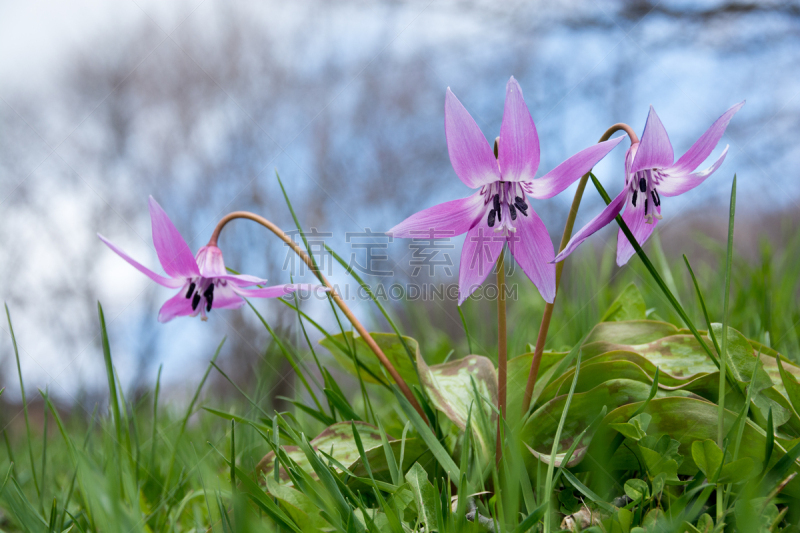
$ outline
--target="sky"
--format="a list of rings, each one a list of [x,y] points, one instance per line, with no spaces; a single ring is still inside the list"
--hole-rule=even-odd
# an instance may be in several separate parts
[[[208,232],[211,218],[225,208],[258,206],[256,197],[280,198],[271,170],[279,167],[292,197],[301,202],[303,222],[325,221],[337,230],[337,244],[344,245],[343,231],[386,229],[415,210],[469,193],[449,167],[441,122],[444,88],[453,89],[490,140],[500,131],[505,83],[513,73],[521,83],[542,140],[542,172],[591,143],[611,122],[623,120],[641,133],[650,104],[656,108],[680,156],[729,105],[748,100],[710,161],[731,144],[725,166],[692,196],[673,199],[664,208],[665,224],[696,212],[723,212],[733,172],[738,172],[743,214],[800,208],[796,139],[800,109],[796,16],[770,3],[747,15],[712,14],[722,1],[647,4],[640,14],[633,3],[579,1],[497,5],[491,2],[336,3],[298,2],[230,5],[212,0],[172,3],[141,0],[0,2],[0,104],[9,121],[1,150],[20,161],[3,179],[0,192],[15,210],[5,216],[20,228],[4,237],[3,267],[24,270],[3,297],[11,302],[23,353],[23,371],[34,386],[54,385],[69,397],[78,387],[101,388],[103,377],[92,313],[71,313],[77,294],[60,297],[52,334],[41,334],[43,320],[36,307],[65,285],[62,273],[50,265],[72,265],[80,255],[91,257],[91,294],[102,301],[111,319],[116,361],[121,376],[136,375],[143,352],[156,351],[145,372],[151,382],[161,362],[167,382],[179,384],[199,375],[226,327],[234,329],[234,320],[210,328],[196,320],[157,325],[154,314],[169,291],[158,289],[94,240],[95,231],[103,232],[149,266],[157,265],[145,209],[147,196],[154,193],[198,247]],[[264,269],[265,260],[253,235],[237,227],[230,238],[243,265]],[[124,157],[106,164],[114,105],[120,105],[127,133]],[[596,167],[609,193],[619,191],[623,149]],[[246,20],[242,55],[226,58],[221,47],[232,39],[226,25]],[[550,227],[559,223],[574,186],[541,213]],[[13,369],[8,333],[4,328],[0,358],[7,377]],[[209,190],[198,176],[213,172],[235,176]],[[54,327],[92,333],[68,345]],[[579,215],[578,226],[588,221],[601,205],[591,198]],[[171,76],[186,93],[184,100],[169,92]],[[197,121],[183,119],[183,102],[190,104]],[[96,73],[109,74],[110,86],[99,85]],[[145,337],[155,328],[160,328],[152,346]],[[320,203],[318,218],[306,200]],[[248,87],[249,78],[266,86]],[[51,218],[37,217],[43,208]]]

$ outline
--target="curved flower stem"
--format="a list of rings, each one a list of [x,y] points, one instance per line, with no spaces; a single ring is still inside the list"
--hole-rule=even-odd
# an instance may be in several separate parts
[[[505,283],[504,250],[501,250],[498,258],[497,265],[498,307],[498,409],[499,411],[497,433],[496,454],[496,462],[498,469],[502,458],[502,448],[501,427],[506,415],[507,363],[507,335],[506,312]]]
[[[534,354],[522,404],[523,415],[528,411],[537,379],[542,355],[550,324],[555,302],[555,297],[553,303],[546,303],[535,347]],[[565,249],[571,237],[576,217],[590,173],[586,173],[580,180],[567,219],[559,248],[559,252]],[[638,143],[638,137],[631,127],[623,123],[617,123],[610,127],[602,136],[598,142],[603,142],[609,139],[612,134],[618,131],[624,131],[628,136],[632,144]],[[556,264],[556,297],[564,265],[564,260]]]
[[[404,395],[424,420],[429,422],[417,400],[406,383],[368,332],[341,298],[330,283],[318,268],[310,256],[275,224],[265,218],[250,212],[236,211],[224,216],[218,223],[209,241],[209,245],[216,245],[222,228],[230,221],[236,219],[247,219],[255,222],[270,230],[296,253],[328,289],[334,301],[378,358],[394,380]]]

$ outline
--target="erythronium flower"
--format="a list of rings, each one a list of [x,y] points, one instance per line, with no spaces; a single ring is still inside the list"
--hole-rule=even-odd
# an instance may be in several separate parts
[[[196,316],[200,314],[203,320],[207,319],[206,313],[214,309],[235,309],[245,304],[243,297],[268,298],[280,297],[298,290],[326,289],[307,284],[291,284],[249,289],[244,288],[264,284],[267,280],[247,275],[232,275],[226,271],[221,251],[217,246],[209,245],[202,247],[194,257],[187,244],[159,204],[150,196],[149,205],[154,245],[161,264],[168,277],[157,274],[136,261],[100,234],[97,236],[111,249],[137,269],[162,286],[175,289],[180,288],[179,292],[161,307],[158,317],[159,322],[166,322],[178,316]]]
[[[467,233],[461,256],[459,275],[459,306],[485,280],[506,242],[517,262],[548,303],[553,301],[556,289],[553,245],[547,230],[535,211],[527,205],[527,197],[547,199],[557,195],[590,169],[621,141],[623,137],[599,143],[576,154],[539,179],[533,179],[541,160],[538,135],[518,82],[512,76],[508,83],[502,124],[499,138],[497,159],[477,124],[448,87],[445,100],[445,131],[451,164],[461,181],[477,191],[469,197],[440,204],[416,213],[388,231],[393,237],[412,238],[443,238]]]
[[[563,260],[571,253],[588,237],[615,219],[624,206],[623,219],[640,245],[644,244],[661,218],[661,196],[668,197],[677,196],[696,187],[717,170],[725,159],[728,149],[728,145],[713,165],[703,171],[695,172],[696,168],[711,154],[721,138],[734,114],[744,105],[744,101],[731,107],[702,135],[679,160],[675,163],[673,149],[665,129],[655,111],[651,105],[641,142],[632,144],[625,156],[625,187],[619,195],[596,217],[574,235],[566,247],[556,258],[556,262]],[[617,263],[620,267],[625,264],[636,251],[621,230],[618,231]]]

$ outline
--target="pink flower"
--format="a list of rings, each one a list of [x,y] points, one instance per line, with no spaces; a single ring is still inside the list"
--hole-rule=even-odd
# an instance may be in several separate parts
[[[149,202],[154,245],[161,264],[168,277],[157,274],[136,261],[100,234],[97,235],[106,245],[134,267],[162,286],[175,289],[180,288],[179,292],[161,307],[158,317],[159,322],[166,322],[178,316],[202,316],[203,321],[212,309],[235,309],[245,304],[244,297],[268,298],[279,297],[297,290],[309,290],[321,287],[307,284],[291,284],[249,289],[244,288],[264,284],[267,280],[247,275],[233,275],[226,272],[221,250],[216,246],[203,246],[194,257],[187,244],[162,208],[151,196]]]
[[[512,76],[507,84],[507,91],[498,147],[498,158],[494,157],[492,148],[471,116],[448,87],[445,102],[445,131],[451,164],[459,178],[468,186],[478,190],[469,197],[440,204],[416,213],[387,232],[396,237],[448,237],[467,233],[461,256],[459,275],[459,306],[485,280],[506,242],[517,262],[547,302],[552,302],[555,295],[555,273],[553,245],[545,225],[527,202],[527,198],[548,199],[560,193],[589,170],[619,143],[624,136],[597,144],[576,154],[539,179],[533,179],[540,162],[539,139],[533,120],[523,98],[522,89]]]
[[[622,191],[602,212],[574,235],[566,247],[556,258],[556,262],[563,260],[571,253],[588,237],[612,221],[625,208],[622,217],[639,244],[643,245],[652,233],[661,217],[661,197],[677,196],[695,188],[718,169],[726,157],[728,145],[712,166],[702,172],[695,172],[696,168],[708,157],[720,140],[734,114],[744,105],[744,101],[729,108],[690,148],[678,161],[674,162],[673,148],[664,127],[651,105],[641,142],[633,144],[626,154],[625,163],[625,186]],[[617,255],[617,264],[622,267],[634,253],[634,249],[620,229],[618,234]]]

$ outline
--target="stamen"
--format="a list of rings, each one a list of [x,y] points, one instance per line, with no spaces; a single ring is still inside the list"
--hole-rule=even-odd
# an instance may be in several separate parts
[[[528,207],[524,199],[520,197],[516,197],[515,200],[514,204],[516,208],[522,211],[526,211]]]
[[[660,197],[655,189],[654,188],[651,192],[655,206],[660,206],[661,200],[660,202]]]
[[[634,208],[636,205],[638,193],[638,189],[634,189],[632,199],[632,204]]]
[[[499,212],[500,210],[500,201],[499,194],[495,194],[493,200],[493,204],[494,210]]]
[[[196,286],[195,282],[191,282],[189,286],[188,290],[185,297],[187,299],[191,298]]]
[[[210,312],[212,307],[213,295],[214,294],[209,294],[206,298],[207,303],[206,308],[206,312]]]
[[[641,177],[639,181],[639,185],[640,191],[644,193],[646,191],[647,185],[647,180],[643,177]]]
[[[517,216],[516,209],[514,205],[515,204],[509,204],[510,214],[512,220],[516,220]]]
[[[489,227],[493,227],[495,224],[495,213],[496,213],[494,209],[493,209],[489,211],[487,223]]]
[[[193,298],[192,301],[192,311],[196,311],[201,299],[201,295],[196,293]]]
[[[644,211],[645,217],[648,213],[648,199],[645,199],[644,207]]]

